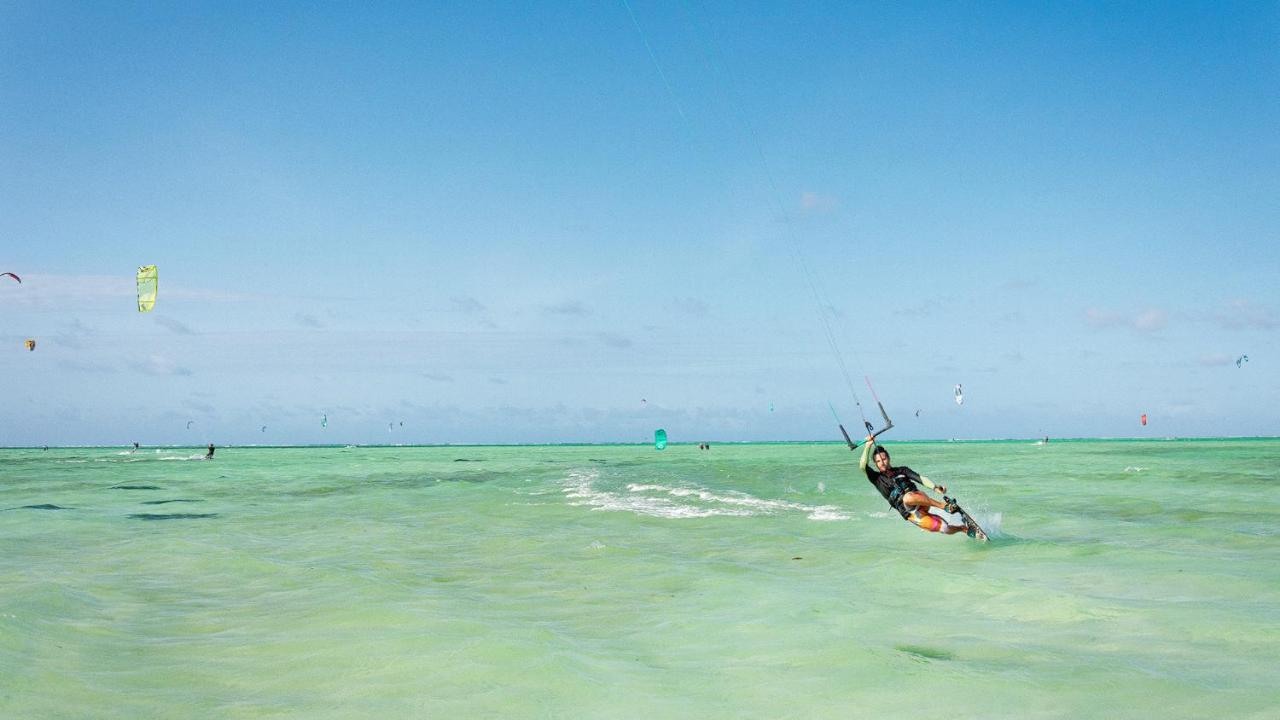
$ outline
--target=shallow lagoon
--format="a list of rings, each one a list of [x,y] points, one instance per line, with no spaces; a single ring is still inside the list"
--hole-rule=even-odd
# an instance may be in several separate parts
[[[196,449],[0,450],[0,715],[7,717],[418,717],[910,717],[929,710],[983,718],[1150,717],[1273,717],[1280,704],[1280,544],[1272,515],[1248,510],[1242,497],[1267,499],[1280,480],[1280,440],[890,443],[895,460],[946,484],[994,536],[991,544],[924,533],[898,520],[856,469],[856,457],[836,444],[674,445],[662,452],[639,446],[357,448],[221,448],[211,463]]]

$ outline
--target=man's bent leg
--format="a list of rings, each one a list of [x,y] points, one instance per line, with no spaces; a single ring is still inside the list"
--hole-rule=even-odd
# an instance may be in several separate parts
[[[903,495],[902,501],[909,509],[924,512],[929,508],[945,509],[945,505],[943,502],[936,500],[921,492],[917,491],[912,491]]]
[[[955,526],[948,523],[938,516],[925,512],[909,516],[908,520],[922,529],[931,532],[940,532],[947,535],[959,533],[967,533],[967,527],[963,526]]]
[[[922,529],[929,532],[938,532],[950,527],[937,516],[928,513],[912,514],[908,520]]]

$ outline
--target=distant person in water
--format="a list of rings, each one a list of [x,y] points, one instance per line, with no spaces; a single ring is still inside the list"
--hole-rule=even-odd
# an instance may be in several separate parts
[[[891,465],[888,451],[882,446],[876,447],[873,454],[874,438],[868,435],[860,461],[860,468],[864,470],[868,479],[888,502],[904,519],[927,531],[948,534],[964,533],[970,536],[975,535],[975,530],[967,525],[951,525],[942,518],[929,512],[933,507],[953,514],[956,510],[955,506],[932,498],[920,490],[916,483],[921,483],[927,488],[941,494],[946,493],[946,488],[931,481],[905,466],[895,467]],[[875,468],[871,467],[867,461],[874,456]]]
[[[206,456],[205,454],[205,459],[210,459],[214,456],[215,448],[214,444],[210,443],[208,446],[208,450]]]
[[[139,449],[139,443],[135,441],[135,442],[132,443],[133,447],[133,450],[136,451]]]

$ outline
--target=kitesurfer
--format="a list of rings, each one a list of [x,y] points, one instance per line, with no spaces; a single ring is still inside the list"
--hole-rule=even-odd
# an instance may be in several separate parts
[[[975,534],[975,529],[964,525],[951,525],[942,518],[929,512],[930,508],[937,508],[949,512],[957,511],[952,503],[946,503],[932,498],[920,490],[916,483],[921,483],[927,488],[941,494],[946,493],[946,488],[931,481],[905,466],[895,467],[891,465],[888,451],[880,445],[871,453],[875,442],[873,437],[867,436],[859,467],[864,470],[868,479],[896,511],[906,520],[929,532],[941,532],[945,534],[965,533],[971,537]],[[875,467],[870,467],[868,460],[874,456]]]
[[[205,454],[205,459],[212,459],[215,451],[215,447],[213,443],[208,444],[208,451],[206,455]]]

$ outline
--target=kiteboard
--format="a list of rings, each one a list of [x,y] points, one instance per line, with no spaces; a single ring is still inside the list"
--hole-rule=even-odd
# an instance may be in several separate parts
[[[973,531],[971,537],[976,540],[983,542],[989,541],[988,535],[972,517],[951,498],[943,498],[954,505],[955,511],[961,517],[967,528]]]

